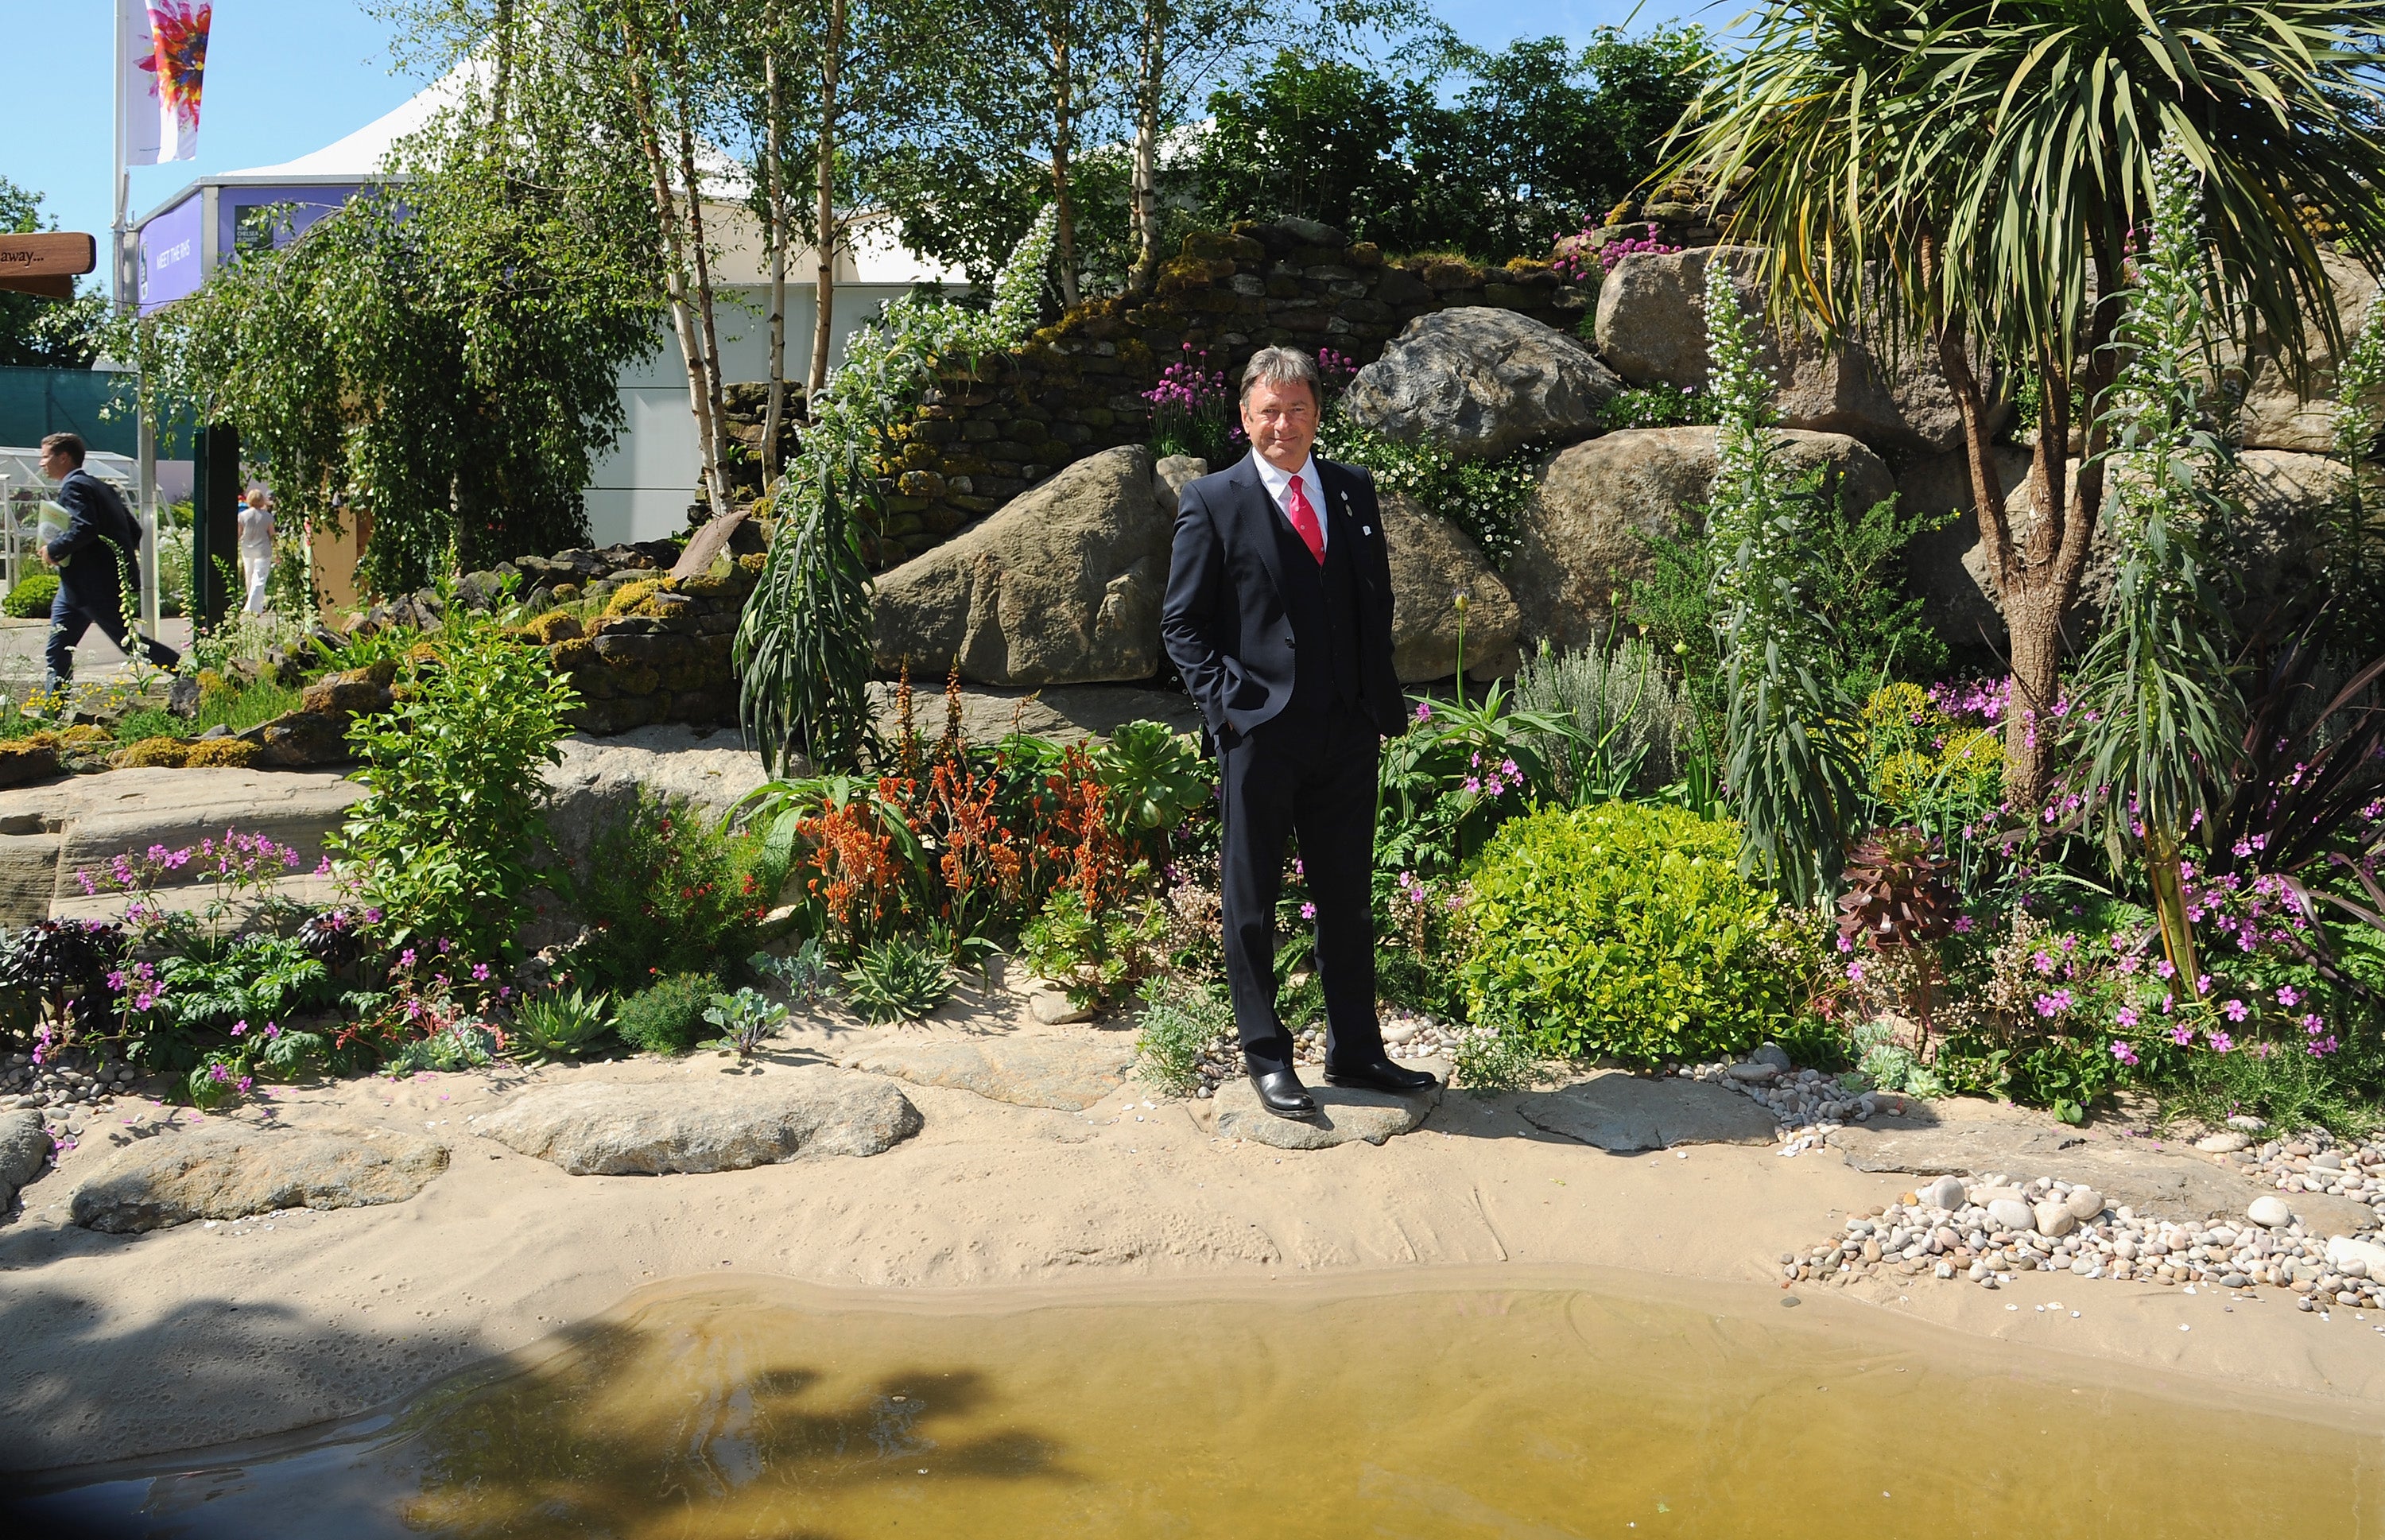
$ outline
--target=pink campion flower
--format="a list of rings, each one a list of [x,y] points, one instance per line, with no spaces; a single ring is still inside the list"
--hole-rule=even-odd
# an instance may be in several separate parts
[[[1479,794],[1481,790],[1481,783],[1479,778],[1469,776],[1461,783],[1461,789],[1470,795]]]
[[[2042,976],[2051,974],[2054,967],[2054,959],[2046,951],[2040,950],[2033,953],[2030,960],[2033,970]]]
[[[2241,1000],[2230,998],[2221,1006],[2222,1012],[2233,1021],[2241,1023],[2249,1014],[2249,1009]]]
[[[1953,924],[1953,928],[1955,933],[1962,934],[1969,933],[1976,926],[1973,918],[1967,915],[1957,916]]]
[[[2232,1050],[2234,1044],[2231,1035],[2223,1030],[2212,1029],[2206,1034],[2206,1040],[2210,1047],[2216,1052],[2224,1054]]]
[[[484,982],[490,977],[490,968],[484,963],[475,963],[472,969],[472,977],[477,982]]]
[[[268,1039],[278,1039],[281,1031],[276,1023],[268,1022],[264,1030],[264,1035]]]
[[[2142,959],[2135,955],[2124,955],[2115,960],[2115,970],[2124,975],[2134,975],[2142,966]]]
[[[1305,880],[1305,859],[1296,856],[1292,862],[1292,869],[1295,876]]]
[[[1842,954],[1851,952],[1853,948],[1853,944],[1847,936],[1842,933],[1836,938],[1836,947]]]
[[[1304,920],[1314,920],[1317,915],[1317,908],[1313,902],[1304,902],[1301,908],[1301,915]]]
[[[243,1035],[248,1031],[248,1024],[243,1019],[238,1021],[230,1029],[231,1034],[236,1037]]]
[[[2324,1031],[2326,1024],[2322,1017],[2316,1013],[2307,1013],[2300,1020],[2307,1034],[2316,1035]]]
[[[2172,1028],[2169,1034],[2174,1044],[2183,1046],[2191,1045],[2192,1038],[2192,1028],[2181,1024]]]
[[[2141,1060],[2132,1046],[2124,1041],[2115,1040],[2110,1045],[2111,1053],[2121,1063],[2132,1068],[2137,1066]]]
[[[1432,714],[1430,703],[1420,701],[1417,706],[1413,719],[1416,723],[1421,724],[1429,720]]]
[[[2166,980],[2176,976],[2176,967],[2166,959],[2157,959],[2154,965],[2155,973],[2161,978]]]
[[[95,895],[96,891],[96,883],[88,870],[78,870],[75,875],[77,881],[86,896]]]
[[[327,877],[332,873],[332,862],[330,855],[326,855],[321,858],[313,874],[318,877]]]
[[[2279,985],[2276,993],[2276,997],[2279,1005],[2290,1008],[2299,1004],[2302,997],[2299,992],[2291,984]]]
[[[247,1093],[253,1088],[254,1081],[252,1076],[243,1075],[237,1083],[237,1089],[243,1093]]]
[[[416,953],[413,948],[409,947],[403,950],[400,955],[399,965],[403,968],[410,968],[414,966],[416,961]]]
[[[1515,761],[1510,757],[1503,760],[1500,768],[1503,774],[1512,781],[1520,781],[1520,771]]]
[[[1846,970],[1846,976],[1850,983],[1860,984],[1864,980],[1866,975],[1865,965],[1860,959],[1848,963]]]
[[[2139,1013],[2132,1008],[2123,1006],[2116,1012],[2116,1023],[2123,1029],[2134,1029],[2140,1022]]]
[[[437,951],[443,956],[451,950],[451,943],[447,938],[442,937],[437,944]]]

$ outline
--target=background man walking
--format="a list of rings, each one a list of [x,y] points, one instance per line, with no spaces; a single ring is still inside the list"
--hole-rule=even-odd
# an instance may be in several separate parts
[[[1381,519],[1370,473],[1311,457],[1322,407],[1316,367],[1307,354],[1274,346],[1255,353],[1242,374],[1241,414],[1254,454],[1182,489],[1162,620],[1163,645],[1207,720],[1218,750],[1223,834],[1221,886],[1227,970],[1245,1068],[1268,1111],[1293,1118],[1317,1110],[1292,1068],[1293,1044],[1275,1008],[1274,925],[1288,833],[1295,835],[1316,910],[1317,958],[1328,1015],[1326,1082],[1402,1094],[1432,1086],[1434,1076],[1392,1065],[1386,1056],[1376,1011],[1370,878],[1380,735],[1403,731],[1405,708],[1392,663],[1391,577]]]
[[[43,561],[58,570],[59,587],[53,602],[46,649],[46,692],[55,692],[72,680],[73,649],[93,624],[129,657],[136,639],[156,666],[170,670],[179,662],[180,653],[159,642],[131,635],[122,615],[122,598],[127,586],[138,591],[141,533],[137,523],[115,489],[83,469],[87,450],[79,435],[57,432],[41,441],[41,473],[58,482],[56,500],[70,516],[67,531],[42,547]]]

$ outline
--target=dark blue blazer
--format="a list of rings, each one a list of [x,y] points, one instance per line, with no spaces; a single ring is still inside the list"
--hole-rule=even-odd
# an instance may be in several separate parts
[[[1280,563],[1288,557],[1277,528],[1282,518],[1247,454],[1231,467],[1188,483],[1180,493],[1161,628],[1164,648],[1220,742],[1261,725],[1282,712],[1293,695],[1296,645],[1325,646],[1324,638],[1298,638],[1283,596]],[[1369,471],[1317,458],[1330,549],[1350,555],[1359,636],[1359,675],[1367,709],[1380,732],[1395,735],[1405,726],[1405,706],[1392,660],[1392,593],[1383,522]]]
[[[70,515],[68,531],[46,546],[50,556],[59,563],[60,589],[76,607],[115,613],[125,585],[138,586],[138,565],[141,539],[139,526],[114,488],[79,467],[61,480],[55,500]]]

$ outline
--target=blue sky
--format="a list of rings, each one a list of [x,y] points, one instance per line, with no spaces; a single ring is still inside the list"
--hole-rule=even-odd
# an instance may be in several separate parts
[[[405,100],[419,82],[392,73],[389,27],[351,0],[215,0],[198,158],[193,161],[131,170],[131,213],[137,219],[197,176],[277,163],[303,155],[356,130]],[[112,5],[109,0],[0,0],[0,25],[8,39],[6,128],[0,130],[0,175],[44,195],[46,211],[65,229],[104,233],[110,219]],[[1466,41],[1487,46],[1557,31],[1579,41],[1601,24],[1622,24],[1635,8],[1628,0],[1434,0],[1434,8]],[[1646,0],[1636,26],[1679,17],[1725,22],[1739,6],[1706,10],[1684,0]]]

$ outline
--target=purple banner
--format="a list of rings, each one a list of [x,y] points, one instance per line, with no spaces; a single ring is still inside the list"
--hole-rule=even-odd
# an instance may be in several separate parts
[[[194,291],[205,278],[202,242],[204,196],[195,189],[183,202],[149,220],[140,232],[140,309],[145,314]]]

